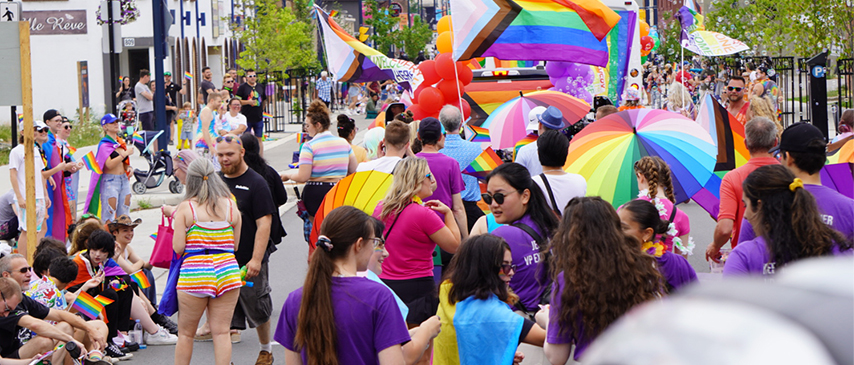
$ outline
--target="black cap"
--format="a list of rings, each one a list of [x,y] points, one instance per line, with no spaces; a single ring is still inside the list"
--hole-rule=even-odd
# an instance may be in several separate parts
[[[60,114],[57,110],[53,109],[48,109],[43,115],[43,121],[46,122],[52,119],[57,116],[60,116]]]
[[[442,135],[442,128],[441,124],[438,119],[432,117],[428,117],[421,120],[419,125],[418,134],[420,139],[425,140],[432,141],[436,141],[440,139]]]
[[[824,153],[826,149],[824,142],[821,147],[809,147],[810,142],[817,140],[825,141],[825,137],[818,128],[811,124],[802,122],[793,124],[785,129],[782,134],[780,139],[780,143],[777,149],[789,152],[801,152]]]

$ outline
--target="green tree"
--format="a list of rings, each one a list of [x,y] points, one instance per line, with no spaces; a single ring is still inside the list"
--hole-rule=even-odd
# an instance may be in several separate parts
[[[681,26],[678,20],[674,17],[672,12],[667,11],[661,14],[662,21],[659,25],[659,38],[661,43],[658,49],[658,53],[664,56],[665,60],[669,62],[677,61],[680,57],[681,47]]]
[[[410,59],[414,59],[417,55],[419,51],[423,50],[426,45],[432,38],[433,31],[431,30],[429,25],[423,22],[419,16],[414,16],[413,23],[410,27],[402,27],[393,32],[393,38],[395,41],[395,46],[404,51]]]
[[[398,18],[391,16],[387,8],[380,8],[377,0],[365,0],[366,11],[364,23],[372,28],[372,34],[370,40],[374,41],[374,48],[386,55],[391,51],[391,46],[396,44],[394,29],[398,24]]]
[[[277,0],[237,0],[236,7],[243,9],[246,16],[241,27],[232,26],[233,35],[245,47],[236,63],[243,69],[253,68],[262,73],[279,72],[286,74],[287,69],[295,66],[304,67],[313,65],[317,62],[312,44],[312,35],[314,28],[306,22],[298,21],[293,12],[288,8],[281,6]]]

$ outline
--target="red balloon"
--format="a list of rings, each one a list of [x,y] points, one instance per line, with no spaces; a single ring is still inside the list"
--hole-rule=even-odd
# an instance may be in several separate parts
[[[655,44],[653,38],[648,36],[645,36],[640,39],[642,47],[642,51],[643,50],[651,51]]]
[[[430,86],[425,83],[421,83],[418,88],[416,88],[413,92],[413,96],[411,100],[415,103],[417,103],[420,93],[427,87],[429,87]]]
[[[466,99],[462,99],[461,108],[460,108],[463,114],[465,120],[469,119],[471,115],[471,107],[469,103]]]
[[[427,116],[427,112],[418,104],[414,104],[407,109],[413,113],[413,118],[414,120],[418,120],[422,119]]]
[[[450,53],[444,53],[437,56],[435,60],[436,64],[436,71],[438,75],[447,80],[456,78],[456,71],[454,68],[455,64]]]
[[[421,72],[424,79],[423,83],[429,86],[433,85],[441,80],[441,76],[436,72],[436,61],[432,60],[427,60],[420,63],[418,67]]]
[[[419,94],[418,103],[423,109],[428,112],[432,113],[432,112],[440,110],[443,105],[444,105],[445,101],[444,97],[441,91],[434,87],[427,87]]]
[[[459,96],[462,92],[464,95],[464,85],[460,82],[456,82],[452,79],[444,79],[436,86],[442,93],[446,102],[450,104],[457,105],[459,98]],[[459,87],[459,90],[456,88]]]
[[[472,82],[473,76],[473,71],[467,66],[467,62],[457,62],[457,71],[459,80],[463,85],[467,85]]]

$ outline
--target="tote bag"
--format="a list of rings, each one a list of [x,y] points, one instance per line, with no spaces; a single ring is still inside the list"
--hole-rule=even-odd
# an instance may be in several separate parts
[[[172,243],[173,238],[172,217],[168,217],[164,214],[162,217],[162,221],[158,228],[155,244],[151,255],[150,262],[152,266],[169,269],[172,259],[173,252]]]

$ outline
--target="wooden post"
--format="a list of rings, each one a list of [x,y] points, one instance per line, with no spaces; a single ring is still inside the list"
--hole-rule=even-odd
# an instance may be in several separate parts
[[[33,259],[32,254],[37,244],[36,197],[36,189],[41,187],[35,186],[35,174],[40,172],[35,171],[34,156],[33,108],[30,48],[30,31],[29,22],[22,20],[19,24],[21,78],[21,84],[24,124],[23,130],[25,154],[25,173],[26,185],[25,198],[26,202],[27,238],[26,245],[18,247],[18,252],[27,258],[28,263],[32,264]],[[26,246],[33,246],[32,251]]]

